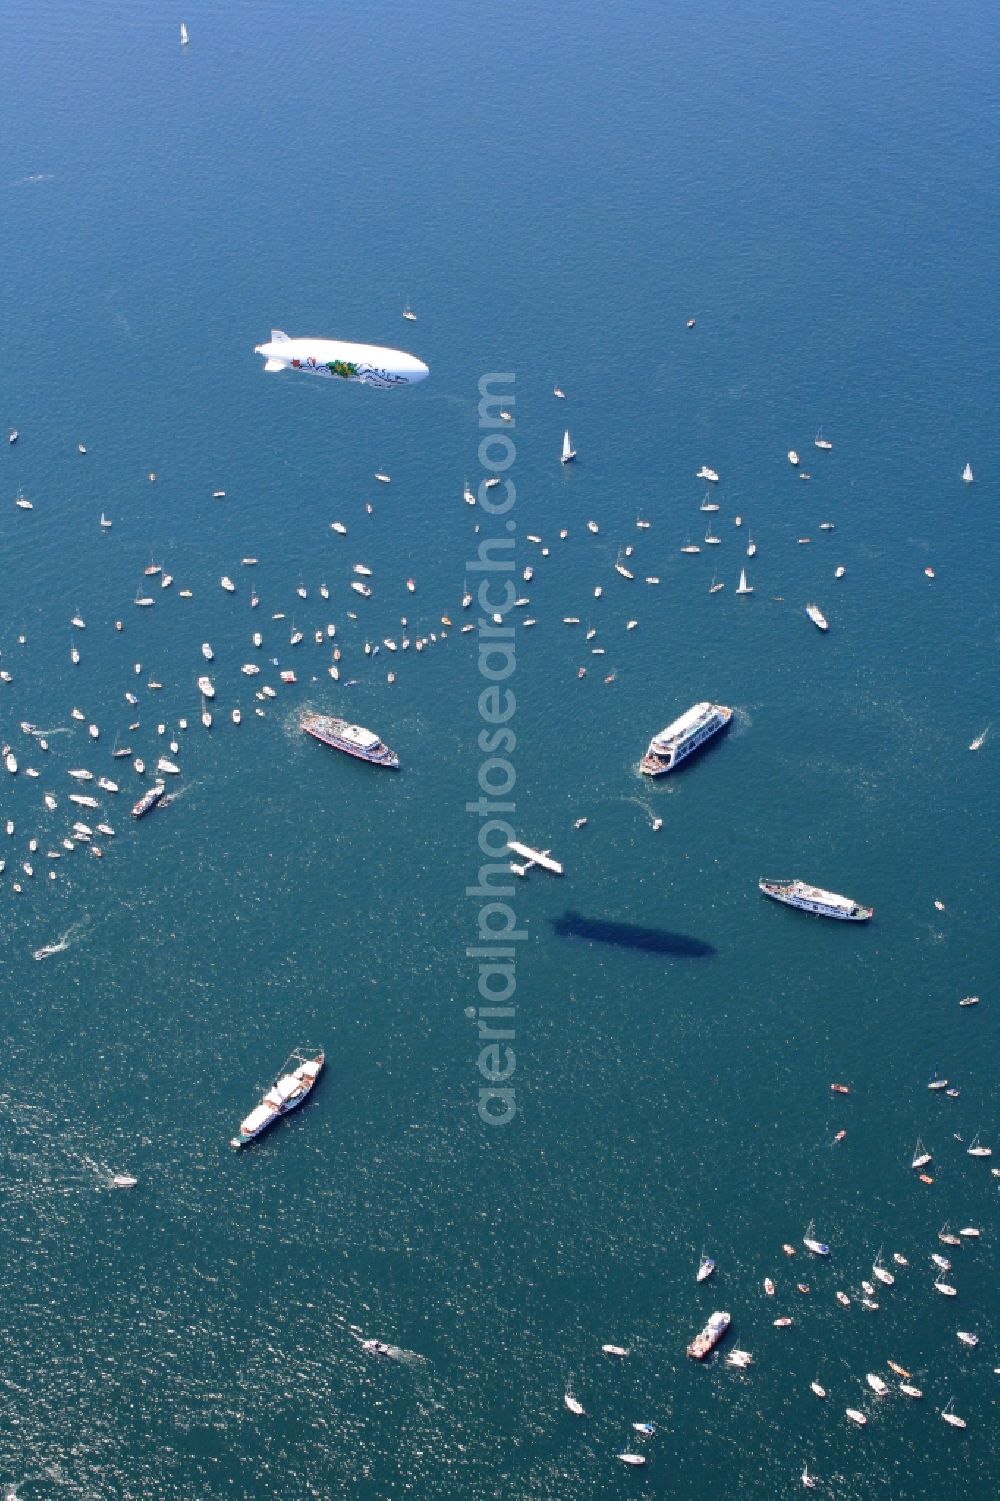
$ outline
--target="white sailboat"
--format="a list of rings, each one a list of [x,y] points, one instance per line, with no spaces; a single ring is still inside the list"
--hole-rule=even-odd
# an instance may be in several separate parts
[[[182,20],[179,25],[180,44],[183,46],[187,46],[189,42],[189,34],[185,23]]]
[[[918,1137],[911,1165],[912,1169],[918,1169],[928,1164],[932,1159],[932,1155],[925,1148],[920,1138]]]
[[[962,478],[965,483],[972,483],[974,480],[974,475],[970,464],[966,463],[962,474]]]
[[[577,455],[575,450],[572,446],[569,430],[565,430],[564,433],[561,456],[561,462],[565,464],[575,459]]]
[[[747,583],[746,569],[741,569],[740,580],[736,592],[739,595],[748,595],[753,593],[753,587]]]

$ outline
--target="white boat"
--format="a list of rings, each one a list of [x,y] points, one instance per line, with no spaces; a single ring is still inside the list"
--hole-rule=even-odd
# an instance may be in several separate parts
[[[265,1094],[261,1102],[241,1123],[238,1134],[229,1144],[236,1149],[255,1139],[280,1117],[301,1105],[312,1090],[325,1062],[325,1052],[321,1049],[305,1051],[296,1050],[289,1057],[275,1082]]]
[[[205,659],[209,661],[213,660],[214,656],[214,652],[209,642],[203,642],[201,648],[202,654]]]
[[[807,1466],[804,1466],[801,1477],[803,1487],[811,1489],[816,1488],[817,1480],[809,1474]]]
[[[241,712],[239,707],[234,707],[231,712],[232,721],[235,725],[239,725],[241,722]]]
[[[718,512],[720,508],[718,503],[710,500],[710,493],[707,493],[699,508],[703,512]]]
[[[814,1222],[810,1221],[805,1234],[803,1241],[804,1246],[811,1252],[816,1255],[822,1257],[827,1257],[830,1253],[830,1249],[829,1245],[814,1238],[813,1234],[814,1226]]]
[[[894,1285],[895,1277],[883,1266],[879,1255],[873,1264],[872,1273],[873,1277],[885,1285],[890,1286]]]
[[[836,580],[844,577],[846,570],[843,565],[839,565],[835,570],[834,576]]]
[[[237,588],[229,576],[222,576],[220,579],[220,587],[227,592],[234,593]]]
[[[719,474],[709,467],[703,465],[696,473],[695,477],[699,479],[703,479],[711,483],[719,483]]]
[[[726,1363],[731,1366],[741,1369],[745,1369],[753,1364],[753,1357],[751,1353],[740,1348],[736,1348],[729,1353],[726,1358]]]
[[[753,586],[749,585],[747,581],[746,569],[741,569],[740,580],[735,592],[739,595],[749,595],[754,592]]]
[[[805,607],[805,611],[808,617],[817,628],[824,632],[828,630],[828,621],[816,603],[807,603]]]
[[[687,554],[696,554],[700,553],[700,548],[698,545],[690,543],[690,541],[683,545],[680,549],[681,552]]]
[[[346,525],[338,521],[331,523],[331,529],[341,535],[347,535],[347,529]]]
[[[959,1232],[960,1237],[965,1238],[976,1239],[980,1237],[980,1230],[976,1227],[969,1226],[961,1228]]]
[[[157,763],[157,771],[163,773],[178,775],[180,774],[180,767],[175,763],[166,757],[160,757]]]
[[[798,453],[793,449],[788,451],[787,456],[789,463],[793,466],[798,466],[800,461]]]
[[[749,537],[746,552],[746,556],[750,558],[754,557],[757,550],[757,546],[755,542],[752,538]]]
[[[822,433],[818,432],[814,441],[814,446],[819,449],[827,451],[832,450],[832,442],[823,438]]]
[[[581,1416],[585,1416],[585,1409],[578,1399],[567,1390],[564,1395],[564,1404],[568,1411],[574,1415]]]
[[[827,1392],[818,1382],[814,1381],[810,1383],[810,1389],[818,1398],[825,1399]]]
[[[626,1451],[619,1453],[616,1457],[625,1464],[634,1467],[644,1466],[647,1462],[646,1456]]]
[[[364,577],[372,577],[372,569],[363,563],[356,563],[353,567],[353,572],[358,575]]]
[[[709,525],[704,538],[704,542],[708,545],[719,545],[721,542],[721,538],[713,534]]]
[[[376,481],[385,484],[389,484],[391,481],[391,477],[383,471],[375,472],[374,477]]]
[[[974,475],[970,464],[966,463],[962,473],[962,478],[965,483],[972,483],[974,479]]]
[[[758,884],[761,892],[780,902],[814,914],[841,920],[858,921],[868,921],[873,915],[873,908],[865,907],[847,897],[815,887],[799,880],[783,881],[770,881],[762,878]]]
[[[19,508],[25,510],[33,510],[33,503],[25,497],[21,488],[19,486],[15,499],[15,505]]]
[[[558,399],[565,399],[565,392],[559,387],[557,386],[553,388],[553,396]]]
[[[98,780],[99,787],[108,792],[115,793],[119,793],[119,784],[107,777],[102,775]]]
[[[189,35],[188,30],[184,22],[182,20],[179,26],[180,44],[186,47],[189,43]]]
[[[359,580],[352,580],[350,584],[351,589],[364,597],[371,597],[372,591],[367,585]]]
[[[570,462],[576,458],[576,451],[572,446],[569,430],[565,430],[562,446],[561,457],[561,462],[564,464]]]
[[[906,1396],[912,1399],[918,1399],[922,1398],[923,1394],[922,1390],[910,1383],[906,1382],[901,1382],[899,1386],[899,1391]]]
[[[878,1375],[874,1373],[867,1373],[865,1378],[868,1385],[876,1395],[881,1397],[887,1395],[889,1391],[888,1383]]]
[[[94,780],[94,774],[87,769],[79,768],[76,768],[67,770],[67,775],[79,781],[90,781]]]
[[[413,310],[407,304],[404,308],[402,315],[403,319],[407,321],[417,321],[417,316]]]
[[[669,772],[728,725],[732,718],[733,710],[726,706],[705,701],[695,705],[653,736],[640,763],[640,771],[649,776],[659,776]]]
[[[112,525],[111,520],[102,512],[100,518],[100,527],[103,529],[110,529]]]
[[[700,1283],[708,1279],[712,1274],[716,1268],[716,1261],[702,1252],[698,1270],[696,1274],[696,1281]]]
[[[977,1131],[977,1133],[967,1150],[967,1155],[979,1158],[988,1158],[992,1156],[992,1148],[986,1147],[980,1145],[980,1135]]]
[[[957,1337],[960,1342],[967,1347],[974,1348],[979,1344],[979,1338],[976,1334],[966,1331],[957,1331]]]
[[[966,1421],[953,1412],[954,1399],[952,1399],[941,1412],[942,1419],[951,1426],[960,1429],[965,1429],[967,1425]]]
[[[601,1349],[603,1353],[614,1356],[618,1358],[626,1358],[629,1354],[628,1348],[613,1344],[602,1344]]]
[[[938,1233],[938,1238],[941,1243],[955,1246],[959,1246],[961,1242],[959,1237],[950,1231],[950,1227],[947,1221]]]
[[[935,1289],[944,1296],[953,1297],[957,1297],[957,1289],[951,1285],[939,1280],[935,1280],[934,1285]]]
[[[949,1259],[939,1253],[931,1253],[930,1259],[932,1263],[942,1271],[950,1271],[952,1263]]]
[[[849,1408],[845,1410],[847,1418],[852,1422],[861,1427],[865,1426],[867,1422],[867,1418],[860,1410],[853,1408]]]
[[[138,1183],[138,1178],[130,1174],[119,1173],[113,1175],[111,1179],[111,1187],[121,1190],[133,1189]]]
[[[918,1138],[911,1164],[911,1168],[918,1169],[930,1163],[932,1159],[932,1154],[927,1152],[920,1138]]]
[[[206,675],[201,675],[197,680],[197,685],[202,694],[209,700],[214,699],[215,695],[215,691],[214,686],[210,678]]]

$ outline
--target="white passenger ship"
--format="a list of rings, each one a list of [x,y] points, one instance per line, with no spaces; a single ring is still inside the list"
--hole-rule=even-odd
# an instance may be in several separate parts
[[[322,1048],[311,1052],[295,1051],[289,1057],[276,1080],[260,1102],[241,1123],[238,1135],[229,1142],[233,1148],[240,1148],[255,1139],[275,1121],[285,1114],[301,1105],[313,1088],[325,1062],[325,1054]]]
[[[866,921],[873,916],[873,908],[863,906],[849,898],[808,884],[800,880],[784,881],[771,881],[761,878],[758,887],[765,895],[786,904],[814,914],[841,920],[856,921]]]
[[[706,702],[699,702],[653,737],[640,763],[640,771],[651,776],[658,776],[673,770],[682,761],[730,723],[733,712],[728,706]]]

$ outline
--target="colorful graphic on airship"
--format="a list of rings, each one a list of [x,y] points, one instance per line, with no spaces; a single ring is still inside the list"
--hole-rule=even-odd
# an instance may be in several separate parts
[[[290,338],[284,331],[272,329],[270,341],[255,347],[255,352],[265,357],[264,370],[269,372],[291,369],[325,377],[357,382],[385,389],[419,382],[429,374],[428,367],[414,356],[394,349],[319,338]]]

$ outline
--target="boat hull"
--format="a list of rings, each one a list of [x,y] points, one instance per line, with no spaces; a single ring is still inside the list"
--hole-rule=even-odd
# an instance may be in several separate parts
[[[242,1122],[239,1131],[230,1144],[235,1150],[253,1142],[279,1119],[301,1106],[312,1092],[325,1064],[325,1053],[321,1048],[312,1056],[294,1053],[262,1101]],[[288,1064],[293,1062],[297,1065],[289,1071]]]
[[[761,892],[772,899],[813,915],[844,921],[863,922],[871,919],[875,910],[832,893],[822,892],[815,888],[800,889],[804,883],[770,881],[762,878],[758,884]]]

